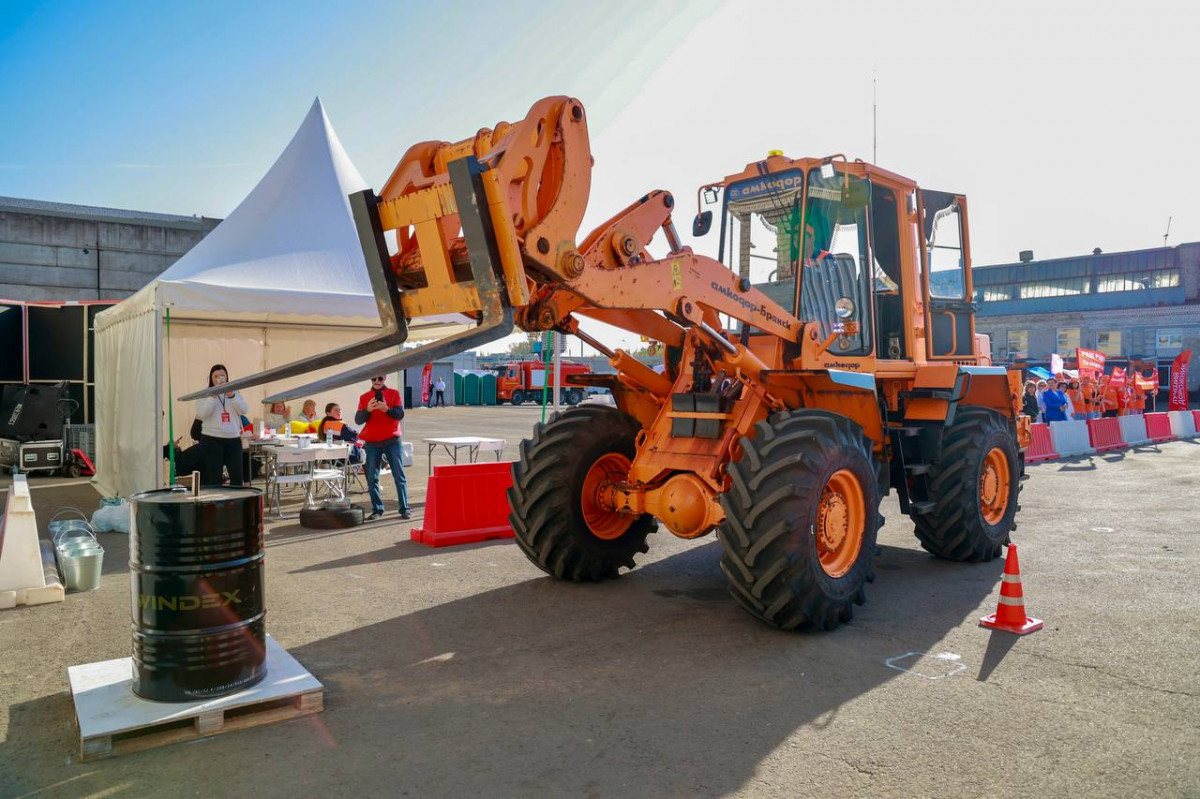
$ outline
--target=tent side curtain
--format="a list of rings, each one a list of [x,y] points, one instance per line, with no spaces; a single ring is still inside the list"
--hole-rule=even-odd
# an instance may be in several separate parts
[[[159,487],[161,480],[161,459],[152,455],[158,446],[155,394],[157,390],[157,312],[151,304],[139,313],[125,316],[106,326],[97,326],[95,338],[97,371],[95,392],[97,411],[96,434],[97,474],[94,483],[104,496],[122,496]]]

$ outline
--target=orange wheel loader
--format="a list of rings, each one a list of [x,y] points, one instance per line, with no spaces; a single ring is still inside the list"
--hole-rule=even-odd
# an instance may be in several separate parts
[[[735,600],[757,619],[787,630],[831,629],[850,618],[873,574],[881,497],[895,489],[922,546],[939,557],[960,561],[992,561],[1014,528],[1029,423],[1021,411],[1020,374],[990,365],[986,337],[975,334],[966,197],[920,188],[908,178],[842,155],[792,159],[776,151],[699,190],[692,234],[716,236],[718,259],[683,246],[673,220],[676,198],[664,190],[648,191],[580,240],[593,163],[583,105],[562,95],[541,100],[518,123],[501,123],[458,142],[429,141],[410,147],[378,195],[368,189],[349,197],[384,326],[375,338],[221,386],[226,391],[289,378],[401,345],[413,318],[456,312],[476,320],[466,332],[268,397],[268,402],[306,396],[479,346],[519,329],[574,334],[608,357],[616,373],[574,379],[611,390],[617,406],[581,406],[556,415],[522,443],[509,498],[517,543],[535,566],[560,579],[599,582],[632,568],[658,526],[688,540],[715,532],[723,547],[722,568]],[[579,320],[598,320],[662,344],[664,367],[661,373],[587,335]],[[395,231],[399,251],[389,256],[384,231]]]

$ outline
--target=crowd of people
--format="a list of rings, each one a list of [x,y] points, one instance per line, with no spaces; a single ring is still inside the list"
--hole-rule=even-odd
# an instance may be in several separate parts
[[[334,402],[325,404],[323,416],[318,417],[316,400],[308,399],[303,403],[300,413],[293,416],[290,407],[282,403],[273,403],[263,415],[263,426],[272,430],[297,434],[316,434],[319,441],[349,443],[349,462],[364,462],[364,474],[372,507],[371,519],[381,518],[385,510],[379,488],[379,478],[384,460],[391,469],[397,492],[400,518],[409,519],[407,488],[401,452],[403,405],[399,392],[387,386],[385,376],[371,378],[371,387],[360,396],[354,419],[357,429],[343,421],[341,406]],[[249,406],[239,392],[233,391],[198,400],[191,434],[198,444],[176,453],[177,474],[186,474],[194,470],[200,471],[203,484],[221,486],[227,474],[229,485],[243,486],[251,479],[253,465],[244,444],[255,432],[248,416]],[[223,385],[230,380],[225,365],[215,364],[209,370],[208,387]]]
[[[1061,374],[1057,377],[1041,380],[1028,379],[1024,385],[1023,412],[1036,422],[1046,422],[1093,419],[1145,414],[1148,403],[1153,413],[1155,399],[1154,394],[1138,386],[1136,380],[1126,378],[1124,384],[1115,384],[1111,375],[1103,375],[1097,380],[1090,377],[1074,378]]]

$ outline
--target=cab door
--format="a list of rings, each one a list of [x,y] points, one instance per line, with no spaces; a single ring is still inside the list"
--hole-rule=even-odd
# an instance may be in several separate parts
[[[976,309],[971,281],[966,198],[961,195],[929,190],[919,191],[923,238],[921,249],[923,285],[926,296],[927,356],[932,359],[966,358],[975,355],[974,316]]]

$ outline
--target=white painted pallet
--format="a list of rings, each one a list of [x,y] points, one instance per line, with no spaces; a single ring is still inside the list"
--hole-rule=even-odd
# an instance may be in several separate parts
[[[136,696],[132,690],[133,665],[131,657],[68,667],[68,677],[75,706],[83,761],[89,761],[206,737],[217,734],[322,712],[324,686],[268,634],[266,650],[267,676],[256,685],[226,697],[182,703],[153,702]]]

